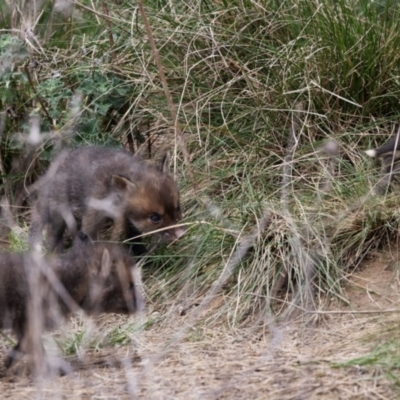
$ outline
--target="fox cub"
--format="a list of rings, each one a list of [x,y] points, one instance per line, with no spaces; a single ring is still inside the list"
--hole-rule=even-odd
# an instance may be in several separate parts
[[[370,149],[364,152],[369,156],[375,158],[379,158],[382,160],[381,173],[381,177],[377,185],[376,190],[378,194],[383,194],[388,190],[389,186],[400,171],[400,127],[396,135],[394,135],[383,145],[376,149]]]
[[[184,229],[176,226],[182,217],[178,187],[168,172],[168,161],[166,156],[157,166],[146,162],[124,150],[118,150],[94,146],[78,148],[61,153],[51,164],[46,174],[38,181],[37,200],[33,209],[30,235],[32,245],[39,241],[43,229],[47,227],[48,250],[62,250],[64,233],[67,229],[73,238],[80,229],[87,233],[94,241],[104,234],[104,230],[111,226],[111,240],[132,239],[144,233],[171,227],[157,234],[165,241],[172,241],[184,234]],[[145,247],[137,243],[131,248],[134,255],[140,255],[146,251]]]
[[[75,240],[73,248],[60,257],[50,256],[43,258],[31,253],[0,253],[0,329],[11,328],[17,338],[17,344],[9,354],[5,363],[7,369],[24,354],[33,355],[39,348],[32,343],[32,326],[40,326],[39,335],[44,330],[56,326],[59,319],[78,309],[83,309],[87,314],[111,313],[131,314],[139,310],[143,303],[140,276],[133,258],[120,246],[112,244],[92,243],[81,232],[82,242]],[[31,307],[36,303],[36,308]]]

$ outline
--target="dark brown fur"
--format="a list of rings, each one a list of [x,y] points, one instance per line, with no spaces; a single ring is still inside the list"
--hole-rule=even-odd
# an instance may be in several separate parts
[[[63,234],[67,228],[73,237],[79,229],[83,231],[96,240],[110,221],[113,228],[112,240],[118,240],[122,232],[122,239],[130,239],[144,233],[176,225],[182,217],[177,185],[168,173],[165,159],[159,165],[149,164],[123,150],[115,150],[102,147],[88,146],[62,153],[52,162],[47,173],[38,183],[38,198],[32,214],[31,236],[33,243],[37,242],[43,228],[47,227],[49,250],[62,249]],[[182,228],[173,228],[159,233],[165,241],[171,241],[182,235],[184,231]],[[145,250],[144,246],[137,245],[133,249],[134,254],[142,254]]]
[[[61,257],[36,258],[33,253],[0,253],[0,328],[11,328],[19,341],[6,360],[6,368],[10,367],[21,354],[28,353],[33,353],[32,344],[32,324],[37,323],[44,329],[51,329],[57,322],[60,316],[67,316],[73,310],[81,308],[88,314],[107,313],[115,313],[130,314],[138,310],[142,303],[141,293],[137,286],[141,284],[133,279],[140,280],[139,276],[134,265],[134,259],[125,252],[120,246],[108,244],[84,244],[74,244],[72,249]]]

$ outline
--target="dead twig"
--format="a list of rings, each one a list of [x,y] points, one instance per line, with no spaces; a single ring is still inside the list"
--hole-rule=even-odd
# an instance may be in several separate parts
[[[191,168],[190,162],[189,155],[178,120],[177,111],[170,92],[164,70],[157,47],[155,43],[151,27],[146,14],[143,4],[142,0],[138,0],[137,2],[143,21],[153,53],[153,54],[159,73],[168,105],[171,115],[175,132],[175,136],[178,141],[180,147],[184,158],[184,162],[187,169],[193,185],[196,191],[197,187],[193,172]]]

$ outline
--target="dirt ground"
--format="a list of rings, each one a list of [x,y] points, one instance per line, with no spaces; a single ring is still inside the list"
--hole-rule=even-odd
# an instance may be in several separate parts
[[[131,345],[105,349],[88,351],[82,361],[75,356],[68,359],[75,371],[63,377],[55,377],[39,382],[33,382],[29,375],[3,377],[0,382],[0,397],[8,399],[184,399],[400,399],[400,392],[378,368],[366,368],[358,366],[335,367],[335,363],[340,363],[369,354],[382,341],[393,338],[399,330],[400,295],[397,263],[399,259],[396,251],[372,254],[359,270],[350,276],[344,288],[351,305],[335,304],[320,317],[320,324],[312,326],[297,322],[271,326],[263,331],[251,329],[205,328],[189,328],[186,333],[172,344],[167,343],[170,339],[177,338],[177,332],[185,326],[188,316],[179,316],[171,323],[146,330],[134,337]]]

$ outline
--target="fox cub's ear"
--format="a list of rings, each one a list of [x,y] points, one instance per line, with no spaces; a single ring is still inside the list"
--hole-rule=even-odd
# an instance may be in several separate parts
[[[113,175],[112,178],[112,185],[117,189],[121,191],[124,191],[130,189],[136,189],[136,185],[130,180],[120,175]]]
[[[166,152],[163,156],[160,162],[159,167],[160,171],[164,173],[169,173],[170,169],[170,156],[169,152]]]

